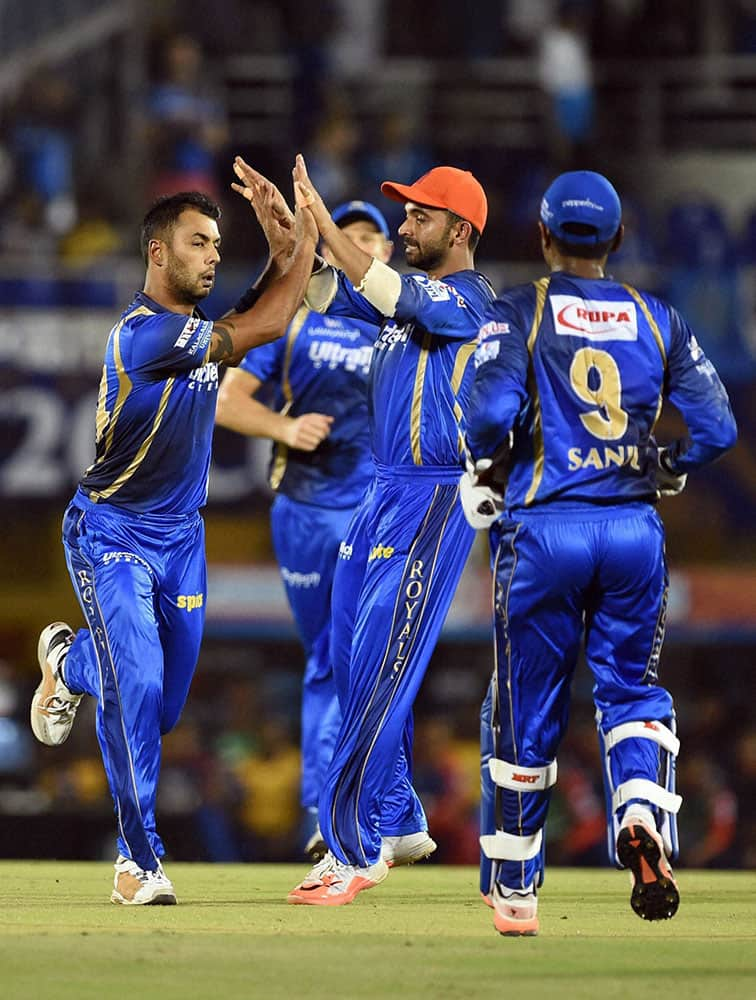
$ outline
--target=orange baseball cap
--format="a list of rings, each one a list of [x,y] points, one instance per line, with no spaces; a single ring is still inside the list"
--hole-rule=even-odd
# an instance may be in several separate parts
[[[471,172],[450,166],[439,166],[430,170],[411,185],[404,185],[387,181],[382,183],[381,190],[386,197],[403,203],[409,201],[430,207],[446,209],[468,221],[482,234],[485,227],[488,209],[486,196],[483,188]]]

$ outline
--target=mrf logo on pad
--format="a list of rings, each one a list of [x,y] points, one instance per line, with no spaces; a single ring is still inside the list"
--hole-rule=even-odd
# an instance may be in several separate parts
[[[559,335],[577,336],[596,341],[622,340],[627,341],[637,340],[638,333],[636,307],[634,303],[629,301],[610,301],[586,300],[574,296],[552,295],[550,301],[554,322],[555,332]]]

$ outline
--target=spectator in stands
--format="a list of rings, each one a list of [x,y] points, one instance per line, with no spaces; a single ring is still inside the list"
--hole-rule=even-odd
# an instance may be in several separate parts
[[[23,88],[12,112],[11,143],[10,151],[16,162],[16,181],[20,199],[38,205],[46,227],[57,236],[67,232],[75,222],[77,213],[74,195],[75,95],[66,78],[52,71],[42,70],[32,76],[27,85]]]
[[[154,171],[149,192],[152,197],[195,189],[203,190],[216,199],[221,191],[216,172],[216,159],[227,141],[228,133],[224,95],[213,79],[198,42],[187,34],[171,36],[164,44],[161,62],[161,80],[152,87],[147,99],[147,139],[150,149],[148,162]]]
[[[348,200],[356,188],[355,167],[355,158],[359,137],[359,131],[347,107],[336,104],[320,122],[317,127],[313,142],[308,151],[307,159],[310,176],[319,191],[326,192],[321,196],[328,202],[334,204]]]
[[[279,0],[278,7],[287,44],[287,50],[293,61],[293,138],[298,143],[308,143],[312,138],[318,123],[325,115],[328,101],[332,71],[330,44],[332,34],[337,25],[336,0],[321,0],[316,4],[304,4],[297,0]]]
[[[369,135],[359,163],[361,184],[365,197],[372,197],[386,177],[419,177],[430,169],[437,160],[420,137],[417,119],[403,108],[396,107],[387,110],[379,122],[376,131]],[[395,232],[405,219],[404,205],[387,200],[387,204],[381,206],[388,221],[391,232]]]
[[[298,856],[299,819],[300,754],[297,746],[292,739],[285,721],[273,715],[260,720],[256,727],[260,741],[259,751],[237,762],[234,769],[242,790],[241,817],[247,843],[245,853],[247,860],[287,860]]]
[[[680,787],[684,796],[686,820],[686,837],[681,847],[681,858],[688,867],[728,867],[735,863],[735,850],[738,821],[738,801],[727,779],[727,772],[715,763],[711,749],[699,749],[682,761],[679,775]]]
[[[538,61],[541,86],[548,99],[551,126],[547,131],[552,143],[551,154],[554,166],[562,170],[570,169],[587,152],[594,124],[594,95],[592,63],[589,47],[587,20],[588,6],[578,0],[563,0],[556,19],[542,33]]]

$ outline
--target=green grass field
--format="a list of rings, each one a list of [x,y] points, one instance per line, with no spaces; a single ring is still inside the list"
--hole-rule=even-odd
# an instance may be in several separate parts
[[[630,911],[628,875],[611,870],[551,869],[540,895],[541,934],[536,938],[504,938],[494,931],[490,912],[477,896],[477,870],[428,864],[395,870],[383,884],[362,894],[349,907],[325,908],[287,905],[285,894],[304,875],[307,865],[170,865],[168,870],[181,901],[177,907],[124,908],[109,904],[111,870],[107,863],[0,862],[0,995],[3,999],[140,997],[190,1000],[194,998],[388,998],[497,998],[512,1000],[546,997],[562,1000],[656,997],[739,999],[756,997],[756,874],[744,872],[681,872],[681,909],[672,921],[644,923]]]

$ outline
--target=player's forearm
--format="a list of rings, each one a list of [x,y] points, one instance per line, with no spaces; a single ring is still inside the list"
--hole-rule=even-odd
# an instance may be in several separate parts
[[[252,397],[239,393],[225,395],[219,392],[215,423],[245,436],[267,438],[277,441],[284,441],[287,418],[281,414],[272,410]]]
[[[233,365],[238,363],[248,350],[282,336],[302,301],[311,272],[315,248],[315,241],[307,236],[297,244],[288,270],[269,281],[257,300],[247,312],[233,313],[214,323],[209,360]]]
[[[374,258],[359,247],[328,217],[325,221],[320,222],[321,234],[328,246],[339,268],[355,286],[359,286]]]

